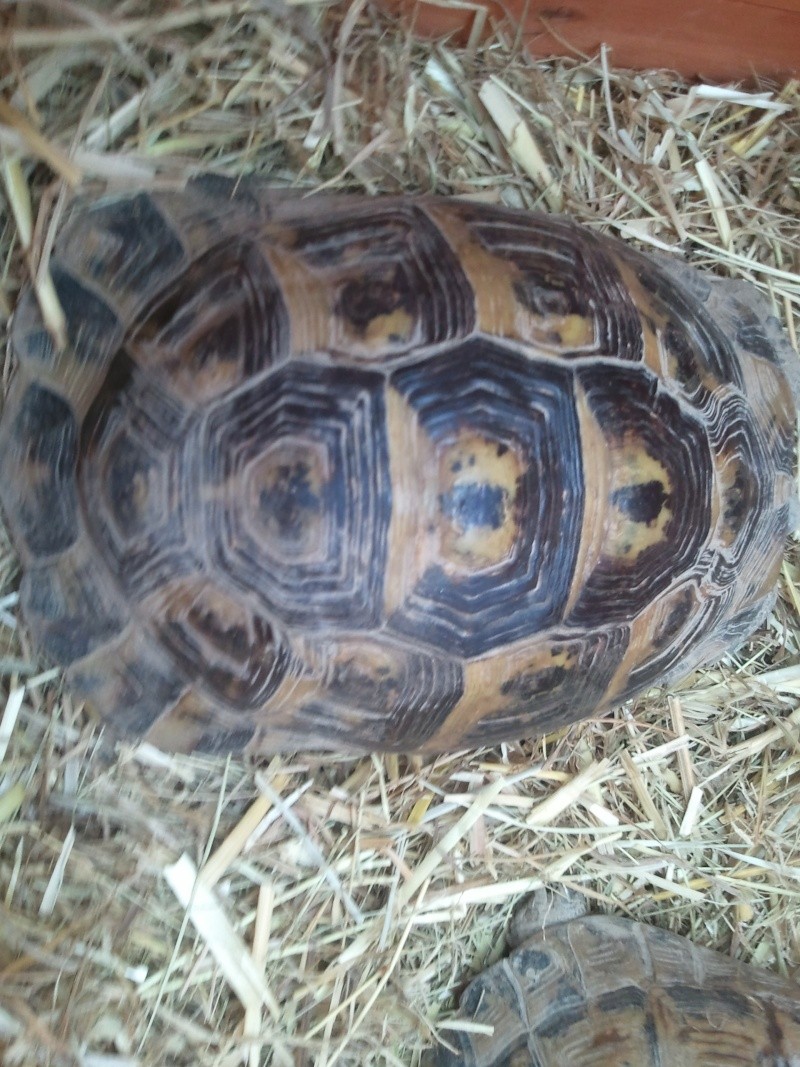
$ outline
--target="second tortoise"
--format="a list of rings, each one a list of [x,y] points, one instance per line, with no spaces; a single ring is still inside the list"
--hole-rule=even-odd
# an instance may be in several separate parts
[[[581,896],[540,891],[518,909],[512,922],[510,955],[475,978],[462,997],[458,1018],[482,1026],[482,1030],[442,1030],[443,1044],[426,1067],[796,1067],[800,1062],[800,984],[739,962],[669,932],[618,917],[588,915]]]

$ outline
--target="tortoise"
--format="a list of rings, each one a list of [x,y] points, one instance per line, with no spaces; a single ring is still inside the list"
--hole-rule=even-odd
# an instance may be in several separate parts
[[[22,563],[21,608],[36,645],[48,659],[62,665],[73,690],[120,730],[171,750],[227,752],[297,749],[444,751],[552,731],[683,673],[747,638],[772,603],[791,513],[795,355],[754,289],[699,273],[674,258],[649,256],[570,220],[454,198],[281,195],[263,185],[204,176],[179,189],[154,189],[77,201],[55,244],[49,271],[65,317],[65,341],[53,341],[30,290],[20,299],[11,330],[17,368],[0,426],[0,498]]]
[[[792,1067],[800,1062],[800,984],[742,963],[664,930],[611,915],[588,916],[580,894],[559,895],[541,889],[515,913],[510,932],[511,954],[474,979],[462,995],[458,1017],[493,1029],[445,1031],[442,1044],[428,1060],[429,1067],[689,1067]]]

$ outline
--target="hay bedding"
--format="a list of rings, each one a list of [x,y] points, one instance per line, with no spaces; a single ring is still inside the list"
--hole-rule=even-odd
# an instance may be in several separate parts
[[[445,1038],[454,996],[473,973],[499,956],[509,909],[522,893],[544,882],[577,886],[595,903],[791,975],[800,965],[798,556],[790,550],[774,614],[741,652],[668,693],[655,691],[628,708],[546,739],[432,759],[301,757],[253,763],[167,756],[144,745],[109,746],[98,726],[59,686],[58,674],[33,659],[17,615],[17,565],[5,536],[0,542],[0,1054],[8,1065],[414,1064],[437,1026]],[[0,133],[5,199],[0,221],[0,318],[6,323],[23,279],[33,270],[47,305],[46,255],[67,189],[78,182],[124,185],[179,181],[202,168],[266,174],[277,183],[377,192],[434,191],[562,210],[651,249],[678,248],[695,263],[752,281],[768,294],[796,343],[799,303],[800,128],[798,86],[755,86],[745,93],[688,85],[667,72],[615,72],[611,56],[534,64],[501,32],[480,49],[415,43],[367,4],[130,3],[30,3],[0,7]]]

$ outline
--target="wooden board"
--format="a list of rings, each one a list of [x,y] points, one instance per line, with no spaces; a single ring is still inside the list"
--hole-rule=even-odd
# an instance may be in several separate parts
[[[521,27],[524,41],[536,56],[575,54],[571,50],[593,55],[603,42],[613,49],[611,60],[615,66],[643,69],[668,68],[709,80],[752,79],[755,75],[784,80],[800,72],[800,0],[673,0],[667,5],[648,0],[511,0],[464,4],[460,7],[417,0],[380,0],[384,9],[402,14],[419,34],[430,36],[455,33],[463,44],[475,26],[476,10],[483,7],[488,13],[484,26],[508,18]]]

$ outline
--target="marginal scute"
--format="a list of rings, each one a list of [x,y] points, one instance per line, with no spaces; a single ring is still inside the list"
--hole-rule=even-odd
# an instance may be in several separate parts
[[[746,401],[742,396],[722,394],[709,415],[708,428],[720,502],[719,513],[714,533],[720,554],[711,564],[710,573],[716,586],[733,590],[726,610],[729,615],[750,618],[755,607],[759,613],[754,625],[764,617],[777,579],[782,557],[782,548],[789,525],[789,501],[797,493],[791,475],[793,450],[787,432],[793,418],[778,391],[769,402],[751,404],[752,390]],[[735,626],[727,646],[719,634],[712,647],[721,651],[735,643],[741,627]],[[720,615],[722,633],[727,632]],[[759,361],[761,368],[771,366]]]
[[[526,732],[547,733],[577,719],[601,706],[612,678],[628,650],[629,636],[627,627],[615,627],[599,633],[572,636],[567,632],[551,634],[539,641],[476,659],[466,665],[465,695],[442,726],[440,734],[432,738],[437,747],[447,747],[451,730],[453,738],[463,735],[463,742],[472,745],[485,745],[512,736],[523,736]]]
[[[62,555],[56,562],[33,567],[24,574],[20,592],[21,603],[26,620],[39,633],[39,645],[48,657],[62,666],[66,666],[96,650],[104,648],[112,637],[121,632],[129,617],[125,606],[109,587],[108,579],[87,551],[88,546],[84,545]]]
[[[712,628],[730,600],[730,590],[702,589],[696,580],[689,580],[671,589],[641,613],[632,625],[632,645],[636,652],[637,665],[628,665],[624,692],[618,695],[620,699],[640,691],[660,678],[672,675],[676,668],[686,674],[697,662],[696,655],[702,647],[702,636]]]
[[[26,289],[19,298],[14,314],[14,351],[22,367],[29,366],[32,373],[42,373],[43,369],[53,366],[58,352],[53,338],[43,322],[35,293],[32,289]]]
[[[734,455],[723,456],[719,469],[719,485],[721,501],[721,512],[718,528],[718,536],[723,547],[729,551],[738,545],[739,550],[746,541],[747,527],[751,525],[750,517],[755,514],[755,509],[759,502],[759,481],[748,455]]]
[[[638,280],[651,299],[653,313],[664,325],[664,337],[668,352],[672,360],[671,369],[677,381],[689,396],[696,395],[701,388],[709,392],[729,382],[741,389],[743,382],[741,366],[730,340],[723,329],[707,314],[703,313],[703,298],[711,290],[705,285],[699,292],[685,279],[697,276],[679,263],[671,267],[663,257],[656,262],[626,251],[624,256],[633,263]]]
[[[236,728],[220,729],[215,726],[200,735],[193,746],[193,750],[203,754],[215,756],[224,756],[234,752],[244,751],[256,737],[256,730],[253,725]]]
[[[143,736],[166,710],[173,706],[187,686],[187,682],[175,669],[166,653],[156,645],[150,635],[133,624],[116,640],[111,640],[91,654],[73,664],[67,672],[68,681],[96,708],[115,708],[114,727],[126,734]]]
[[[738,325],[736,332],[736,342],[739,347],[773,364],[780,365],[778,356],[771,335],[764,322],[753,310],[750,306],[740,301],[736,306]]]
[[[464,688],[463,669],[459,662],[430,651],[414,648],[382,635],[340,640],[325,646],[317,646],[312,655],[312,662],[321,679],[313,694],[299,704],[298,715],[312,719],[320,713],[330,722],[330,728],[338,733],[351,716],[371,723],[383,751],[403,751],[407,746],[407,737],[413,733],[421,747],[432,737],[461,696]]]
[[[128,316],[141,306],[147,298],[161,291],[165,281],[172,281],[174,274],[185,262],[184,248],[174,230],[151,196],[146,193],[139,193],[122,202],[115,198],[107,198],[89,206],[64,230],[59,247],[61,261],[72,265],[107,296],[112,305]]]
[[[198,260],[209,250],[225,245],[235,244],[241,237],[246,242],[251,238],[255,230],[266,223],[272,215],[272,204],[257,195],[257,185],[245,176],[235,179],[213,174],[201,174],[190,180],[185,190],[162,189],[151,194],[151,199],[158,212],[169,221],[172,232],[180,243],[190,261]]]
[[[77,426],[71,407],[64,398],[34,382],[27,387],[10,419],[9,432],[0,438],[0,473],[5,484],[10,518],[29,552],[37,556],[53,555],[68,548],[78,536],[77,498],[74,481],[77,447]]]
[[[225,748],[226,742],[243,741],[246,733],[248,745],[256,732],[250,716],[244,715],[240,709],[228,709],[223,706],[219,697],[211,697],[199,691],[195,685],[184,685],[164,707],[163,714],[151,720],[143,728],[144,739],[164,751],[188,753],[198,751],[200,744],[204,746],[203,751],[219,755],[243,750],[239,748]]]
[[[67,325],[67,340],[78,364],[99,364],[107,362],[116,350],[122,338],[121,324],[117,315],[102,297],[57,263],[53,263],[50,271],[57,297]]]
[[[524,1005],[520,1003],[515,977],[507,966],[498,966],[492,973],[490,980],[481,984],[471,983],[461,998],[460,1007],[466,1017],[474,1019],[487,1027],[487,1032],[470,1035],[453,1031],[454,1044],[461,1047],[450,1062],[480,1064],[497,1060],[502,1064],[521,1065],[525,1067],[536,1062],[530,1056],[529,1035],[524,1016]]]
[[[0,499],[23,564],[22,608],[36,647],[67,668],[70,685],[117,726],[171,749],[220,751],[317,748],[439,751],[555,730],[692,668],[746,637],[772,604],[792,507],[795,368],[789,348],[754,289],[702,275],[673,259],[645,255],[563,219],[455,199],[316,197],[208,177],[175,187],[75,204],[51,251],[50,272],[65,315],[64,339],[50,338],[33,291],[22,295],[11,326],[18,371],[0,421]],[[621,1011],[622,991],[602,1003]]]
[[[263,706],[278,687],[286,672],[291,653],[271,621],[239,595],[210,580],[190,577],[171,582],[155,593],[144,606],[162,643],[186,678],[202,689],[207,689],[212,697],[234,708],[251,709]]]

